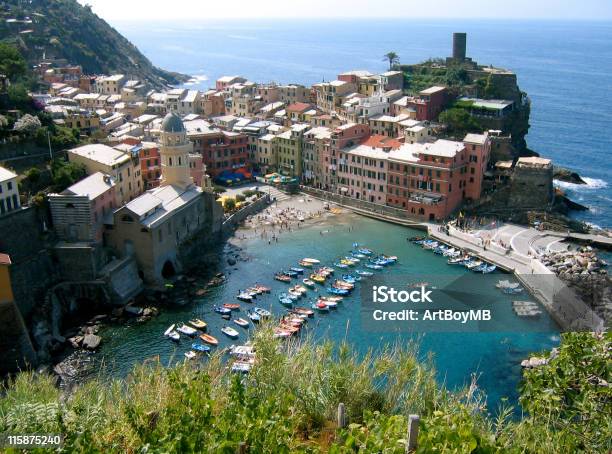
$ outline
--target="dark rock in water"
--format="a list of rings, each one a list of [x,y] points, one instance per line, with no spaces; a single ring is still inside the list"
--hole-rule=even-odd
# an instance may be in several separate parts
[[[102,339],[101,337],[94,334],[86,334],[83,339],[82,344],[83,347],[90,350],[95,350],[100,344]]]
[[[237,263],[235,259],[233,258],[228,258],[227,262],[230,266],[234,266]]]
[[[563,168],[559,167],[554,168],[553,178],[556,180],[570,183],[575,184],[586,184],[586,182],[581,178],[579,174],[568,169]]]
[[[124,310],[127,314],[135,316],[140,316],[142,313],[142,308],[134,306],[128,305],[127,304],[124,308]]]
[[[120,317],[122,316],[124,312],[124,308],[122,307],[118,308],[113,309],[111,313],[113,317]]]

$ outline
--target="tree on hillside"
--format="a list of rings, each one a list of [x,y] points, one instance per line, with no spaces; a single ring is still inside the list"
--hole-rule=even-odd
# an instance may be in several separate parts
[[[29,114],[25,114],[15,122],[14,127],[13,127],[15,131],[28,135],[32,135],[41,127],[41,123],[38,117]]]
[[[388,61],[389,65],[389,69],[391,70],[393,66],[399,64],[399,56],[396,52],[391,51],[384,55],[383,61]]]
[[[27,65],[25,60],[17,48],[5,43],[0,43],[0,73],[6,75],[9,80],[13,81],[25,75],[27,71]]]
[[[86,169],[81,163],[68,162],[57,159],[51,162],[51,169],[52,179],[54,186],[54,190],[57,192],[61,192],[73,184],[82,179],[86,176]]]
[[[457,136],[461,136],[468,132],[480,132],[482,128],[478,122],[471,116],[467,110],[459,107],[453,107],[442,112],[439,116],[439,121],[447,125],[449,133],[453,134]]]

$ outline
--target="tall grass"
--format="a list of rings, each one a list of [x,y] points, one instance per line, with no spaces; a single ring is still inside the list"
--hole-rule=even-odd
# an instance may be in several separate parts
[[[179,453],[190,452],[233,453],[241,448],[254,453],[326,452],[336,453],[363,452],[403,452],[409,414],[416,413],[421,416],[419,452],[595,452],[568,429],[556,430],[552,422],[530,417],[514,423],[510,418],[511,409],[502,409],[494,418],[489,415],[476,384],[452,393],[437,383],[431,361],[420,362],[417,345],[391,345],[376,353],[357,354],[347,343],[315,342],[309,339],[282,344],[273,338],[269,329],[263,328],[256,336],[257,363],[248,377],[231,374],[221,354],[215,354],[206,360],[186,363],[167,369],[156,361],[149,361],[135,368],[128,378],[105,383],[93,380],[78,387],[69,395],[62,395],[51,377],[27,372],[19,375],[4,388],[0,400],[0,432],[23,433],[62,433],[66,452],[158,452]],[[335,426],[336,408],[341,401],[345,404],[350,425],[342,429]]]

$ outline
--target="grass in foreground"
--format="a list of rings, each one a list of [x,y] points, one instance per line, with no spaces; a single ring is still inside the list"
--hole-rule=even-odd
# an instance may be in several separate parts
[[[23,433],[61,433],[65,435],[64,448],[67,452],[102,452],[235,453],[243,443],[251,453],[327,452],[334,453],[369,452],[403,453],[408,414],[417,413],[421,418],[418,452],[487,453],[491,452],[532,453],[605,452],[610,451],[612,402],[610,384],[610,336],[598,337],[588,334],[569,334],[564,336],[559,355],[546,366],[526,373],[522,393],[523,408],[530,413],[517,422],[510,419],[511,409],[501,409],[494,417],[488,413],[482,396],[475,385],[452,393],[436,383],[434,370],[430,362],[419,362],[415,346],[391,347],[379,354],[360,356],[345,344],[335,347],[331,343],[315,344],[309,341],[283,347],[264,329],[256,338],[257,364],[248,377],[229,374],[220,356],[214,356],[197,370],[189,363],[168,369],[153,361],[137,367],[127,380],[104,383],[95,380],[78,387],[71,395],[64,395],[56,388],[53,377],[22,373],[6,386],[0,399],[0,432]],[[338,429],[334,422],[338,402],[345,403],[350,424],[346,429]]]

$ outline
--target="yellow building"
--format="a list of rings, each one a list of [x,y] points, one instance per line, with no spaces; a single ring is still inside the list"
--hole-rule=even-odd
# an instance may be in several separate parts
[[[91,144],[75,148],[68,151],[68,155],[69,161],[83,164],[88,175],[100,172],[109,175],[115,179],[116,185],[116,206],[120,206],[128,202],[143,192],[143,185],[140,164],[138,155],[124,152],[106,145],[100,144]]]
[[[306,130],[310,129],[310,124],[295,124],[288,130],[281,133],[276,136],[277,146],[277,159],[279,171],[284,175],[301,178],[302,174],[302,158],[303,136]]]

